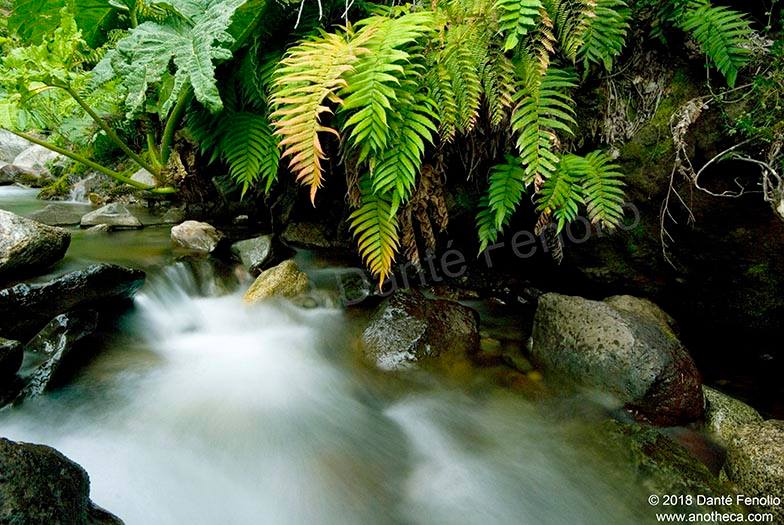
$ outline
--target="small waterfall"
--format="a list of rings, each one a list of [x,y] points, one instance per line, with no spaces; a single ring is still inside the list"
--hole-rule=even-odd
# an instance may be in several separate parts
[[[89,203],[88,194],[88,183],[96,178],[98,174],[91,174],[73,183],[69,194],[68,201],[76,203]]]

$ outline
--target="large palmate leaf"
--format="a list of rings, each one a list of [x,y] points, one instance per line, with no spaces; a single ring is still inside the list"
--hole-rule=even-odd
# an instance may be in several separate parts
[[[8,20],[8,27],[10,32],[14,33],[26,41],[39,44],[45,36],[53,33],[60,24],[61,12],[63,8],[67,8],[74,16],[83,38],[89,45],[94,47],[101,42],[107,29],[117,17],[117,10],[111,5],[109,0],[15,0],[11,15]]]
[[[168,93],[160,102],[160,114],[167,114],[185,87],[191,86],[196,99],[211,111],[219,111],[222,105],[215,76],[215,66],[218,61],[230,59],[232,55],[230,47],[235,40],[228,31],[234,13],[247,0],[181,0],[171,4],[183,16],[177,19],[170,19],[164,24],[148,21],[133,29],[127,37],[118,42],[116,49],[108,53],[104,59],[96,68],[96,77],[99,82],[113,75],[120,76],[127,91],[126,102],[130,115],[143,109],[149,87],[162,81],[173,62],[175,69],[172,86]]]

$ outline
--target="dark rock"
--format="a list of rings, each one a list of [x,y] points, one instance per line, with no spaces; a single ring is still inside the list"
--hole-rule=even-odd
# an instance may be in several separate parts
[[[121,525],[123,521],[93,504],[89,498],[89,478],[85,470],[51,447],[42,445],[14,442],[0,437],[0,523],[12,525],[87,525],[106,524]]]
[[[46,171],[36,170],[19,166],[13,164],[9,164],[0,168],[0,180],[4,181],[3,184],[11,184],[15,183],[25,186],[36,188],[41,188],[49,185],[53,183],[55,179]]]
[[[89,213],[85,215],[81,218],[81,227],[87,227],[104,224],[114,228],[142,228],[142,223],[124,205],[117,203],[111,203]]]
[[[728,479],[736,484],[744,495],[755,497],[777,496],[781,497],[784,492],[784,421],[778,420],[766,420],[768,421],[751,423],[739,426],[735,431],[727,446],[727,456],[724,471]],[[784,523],[784,505],[760,505],[756,507],[759,512],[772,512],[776,523]]]
[[[23,357],[23,351],[19,342],[14,340],[5,339],[0,336],[0,382],[6,382],[18,371],[22,363]]]
[[[345,306],[357,305],[363,302],[368,298],[374,296],[375,288],[365,272],[361,270],[352,268],[337,272],[335,274],[336,282],[341,303]]]
[[[77,309],[93,308],[102,312],[108,307],[114,307],[132,297],[144,282],[144,272],[109,264],[95,264],[84,269],[64,274],[45,283],[28,284],[24,283],[0,290],[0,333],[21,340],[28,340],[52,319],[61,313]]]
[[[560,378],[612,394],[639,417],[659,425],[674,425],[699,419],[703,411],[703,400],[700,375],[687,351],[669,327],[651,313],[643,314],[626,309],[620,310],[607,303],[551,293],[541,296],[534,318],[532,356],[539,365]]]
[[[405,369],[416,363],[447,355],[466,357],[477,352],[479,347],[478,314],[472,309],[452,301],[428,299],[417,291],[398,291],[380,305],[363,334],[366,356],[380,368],[386,370]]]
[[[195,252],[204,253],[212,253],[218,246],[223,237],[221,233],[210,224],[203,222],[189,220],[171,228],[171,238],[174,244],[181,247]]]
[[[164,224],[177,224],[182,222],[185,218],[185,212],[184,208],[170,208],[163,214],[161,219]]]
[[[70,234],[65,230],[45,225],[0,209],[0,279],[11,274],[33,271],[47,267],[59,260],[64,256],[70,243]]]
[[[31,398],[41,394],[53,384],[63,372],[69,370],[79,359],[74,354],[74,350],[78,341],[94,332],[98,325],[98,313],[93,310],[81,310],[59,315],[50,322],[25,346],[26,360],[22,374],[25,385],[18,399],[25,398]]]
[[[274,260],[274,237],[271,235],[263,235],[256,237],[236,242],[231,245],[231,252],[243,265],[251,274],[257,274],[272,265]]]
[[[32,219],[47,225],[58,226],[75,225],[80,224],[83,212],[76,208],[72,205],[60,203],[51,203],[45,207],[28,215],[28,218]]]
[[[308,249],[333,249],[341,247],[341,243],[336,238],[335,234],[324,224],[302,222],[289,224],[281,235],[282,240],[287,244],[296,247]]]

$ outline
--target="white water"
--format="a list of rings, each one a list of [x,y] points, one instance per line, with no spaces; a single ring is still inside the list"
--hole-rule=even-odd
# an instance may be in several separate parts
[[[614,474],[575,439],[575,426],[569,419],[549,420],[531,402],[496,392],[480,398],[443,386],[433,377],[412,386],[389,388],[397,380],[365,373],[351,363],[343,311],[326,309],[303,310],[283,301],[247,307],[237,293],[221,297],[194,297],[197,287],[183,266],[173,266],[149,283],[137,299],[137,310],[119,335],[106,343],[108,347],[70,386],[0,415],[0,436],[52,445],[83,466],[91,475],[93,500],[130,524],[349,524],[353,523],[472,524],[599,524],[640,522],[639,505],[643,500],[630,480]]]
[[[69,193],[68,201],[76,203],[89,203],[87,187],[87,183],[98,177],[96,174],[92,174],[77,181],[73,184]]]

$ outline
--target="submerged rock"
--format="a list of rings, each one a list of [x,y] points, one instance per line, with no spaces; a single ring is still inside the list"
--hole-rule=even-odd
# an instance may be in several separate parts
[[[56,203],[52,203],[28,215],[28,218],[35,220],[44,224],[55,226],[78,225],[81,221],[83,213],[70,204]]]
[[[208,223],[191,220],[189,220],[171,228],[171,238],[174,244],[183,248],[193,251],[203,253],[211,253],[216,249],[222,239],[222,235],[218,230]]]
[[[268,267],[272,263],[274,256],[274,237],[271,235],[263,235],[256,237],[236,242],[231,245],[231,251],[235,258],[237,258],[250,273],[257,274]]]
[[[702,385],[705,401],[705,418],[706,428],[715,434],[725,443],[729,442],[739,427],[746,424],[762,422],[763,418],[754,408],[736,399],[710,387]]]
[[[71,312],[57,316],[40,331],[25,347],[25,351],[28,357],[32,357],[33,364],[25,364],[24,388],[18,398],[30,398],[41,394],[58,378],[58,374],[72,366],[79,359],[74,359],[73,351],[77,342],[94,332],[98,325],[98,312],[91,310],[84,310]]]
[[[290,259],[262,272],[256,279],[244,295],[244,300],[248,303],[255,303],[274,296],[290,297],[294,297],[303,293],[308,289],[309,283],[307,275],[301,271],[295,261]]]
[[[0,523],[6,524],[91,525],[121,525],[122,521],[94,504],[89,498],[89,477],[85,470],[56,450],[48,446],[15,442],[0,437]]]
[[[735,483],[743,495],[761,498],[784,495],[784,420],[768,420],[763,422],[748,423],[737,428],[727,446],[727,454],[724,472],[729,480]],[[759,512],[773,512],[775,523],[784,523],[784,506],[763,503],[759,505],[752,504]]]
[[[417,291],[398,291],[380,305],[363,334],[365,355],[381,369],[392,370],[408,368],[415,363],[446,355],[465,357],[476,353],[479,347],[478,313],[472,309],[453,301],[428,299]]]
[[[635,301],[626,300],[627,307],[620,309],[609,303],[551,293],[541,296],[534,318],[532,356],[539,365],[563,379],[611,393],[638,416],[659,425],[674,425],[697,420],[703,414],[703,399],[699,372],[687,351],[667,324],[661,321],[666,314],[653,314],[649,304],[637,303],[638,310],[627,305]]]
[[[44,327],[48,322],[61,313],[79,309],[92,308],[103,312],[131,298],[144,282],[145,274],[139,270],[125,268],[110,264],[95,264],[78,271],[70,272],[43,283],[30,284],[24,283],[0,290],[0,333],[13,339],[27,340]]]
[[[0,279],[10,274],[22,272],[28,272],[48,267],[63,257],[70,243],[70,233],[60,228],[51,227],[0,209]]]
[[[0,382],[6,383],[19,369],[22,363],[23,357],[23,350],[19,341],[11,340],[0,337]]]
[[[81,227],[87,227],[104,224],[114,228],[142,228],[142,223],[124,205],[117,203],[111,203],[89,213],[85,215],[81,218]]]

